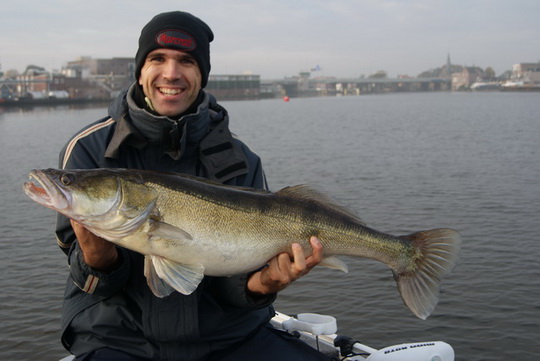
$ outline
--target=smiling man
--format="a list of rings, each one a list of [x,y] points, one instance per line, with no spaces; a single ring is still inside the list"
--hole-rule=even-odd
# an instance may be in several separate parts
[[[161,115],[170,117],[174,117],[185,112],[196,100],[201,88],[201,74],[195,58],[189,54],[169,49],[157,49],[148,54],[139,78],[139,85],[142,86],[146,99],[147,105],[155,112]]]
[[[272,305],[278,292],[298,278],[306,274],[322,260],[322,246],[316,238],[311,239],[312,250],[307,257],[299,244],[293,244],[291,257],[285,252],[268,261],[268,266],[247,274],[230,277],[205,277],[194,293],[185,295],[175,292],[164,298],[155,297],[147,285],[144,273],[144,259],[142,255],[117,246],[93,234],[80,225],[59,214],[56,231],[58,243],[68,256],[70,274],[67,281],[62,318],[62,343],[79,360],[235,360],[324,360],[328,359],[298,340],[272,328],[268,321],[275,315]],[[228,113],[211,95],[204,91],[210,70],[209,44],[213,39],[213,32],[203,21],[186,12],[170,12],[157,15],[142,29],[135,61],[136,81],[111,104],[108,116],[89,125],[72,137],[60,154],[60,167],[73,169],[104,168],[132,168],[185,173],[232,185],[267,189],[260,158],[243,143],[230,134]]]
[[[180,23],[178,13],[174,12],[157,15],[142,31],[136,56],[136,77],[146,96],[147,105],[158,114],[173,117],[180,115],[196,102],[200,90],[206,86],[210,69],[210,56],[209,45],[213,38],[213,34],[208,26],[197,18],[182,14],[183,18]]]

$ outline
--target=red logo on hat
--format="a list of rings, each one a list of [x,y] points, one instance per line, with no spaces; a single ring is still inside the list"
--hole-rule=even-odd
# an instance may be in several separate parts
[[[186,33],[176,30],[166,30],[159,33],[156,37],[156,42],[163,47],[167,47],[176,48],[180,50],[189,51],[195,49],[196,45],[195,39],[190,35]]]

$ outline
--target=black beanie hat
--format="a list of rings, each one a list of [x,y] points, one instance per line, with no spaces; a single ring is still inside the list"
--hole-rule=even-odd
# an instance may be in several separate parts
[[[149,53],[160,48],[168,48],[190,53],[196,61],[199,67],[202,77],[202,89],[206,86],[211,66],[210,63],[210,53],[209,44],[213,39],[214,35],[208,25],[198,18],[188,13],[179,11],[157,14],[142,30],[139,40],[139,47],[135,59],[136,65],[135,74],[137,81],[140,76],[142,68]]]

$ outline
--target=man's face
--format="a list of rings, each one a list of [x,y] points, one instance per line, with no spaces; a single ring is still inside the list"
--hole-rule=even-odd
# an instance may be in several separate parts
[[[193,57],[188,53],[170,49],[161,48],[153,51],[147,55],[145,62],[141,70],[141,74],[139,78],[139,83],[142,87],[145,95],[150,99],[155,110],[158,114],[173,117],[179,115],[187,110],[196,99],[201,88],[202,77],[197,63]]]

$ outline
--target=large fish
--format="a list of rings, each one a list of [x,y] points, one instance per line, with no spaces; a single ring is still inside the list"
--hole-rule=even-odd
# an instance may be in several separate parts
[[[197,178],[175,174],[122,169],[62,170],[32,170],[30,176],[33,180],[24,184],[25,194],[38,203],[55,210],[80,223],[95,234],[116,244],[145,255],[145,274],[150,288],[156,296],[165,297],[175,290],[188,295],[196,289],[204,275],[217,276],[229,276],[256,270],[277,254],[291,251],[291,244],[298,241],[308,253],[311,249],[308,242],[311,236],[317,236],[323,245],[324,265],[347,271],[346,265],[334,256],[345,255],[365,257],[383,262],[392,270],[404,302],[415,315],[423,319],[428,317],[437,303],[441,277],[454,269],[460,245],[460,236],[455,230],[443,228],[419,232],[399,237],[383,233],[367,227],[355,216],[320,192],[303,185],[288,187],[274,193],[245,188],[226,186]]]

